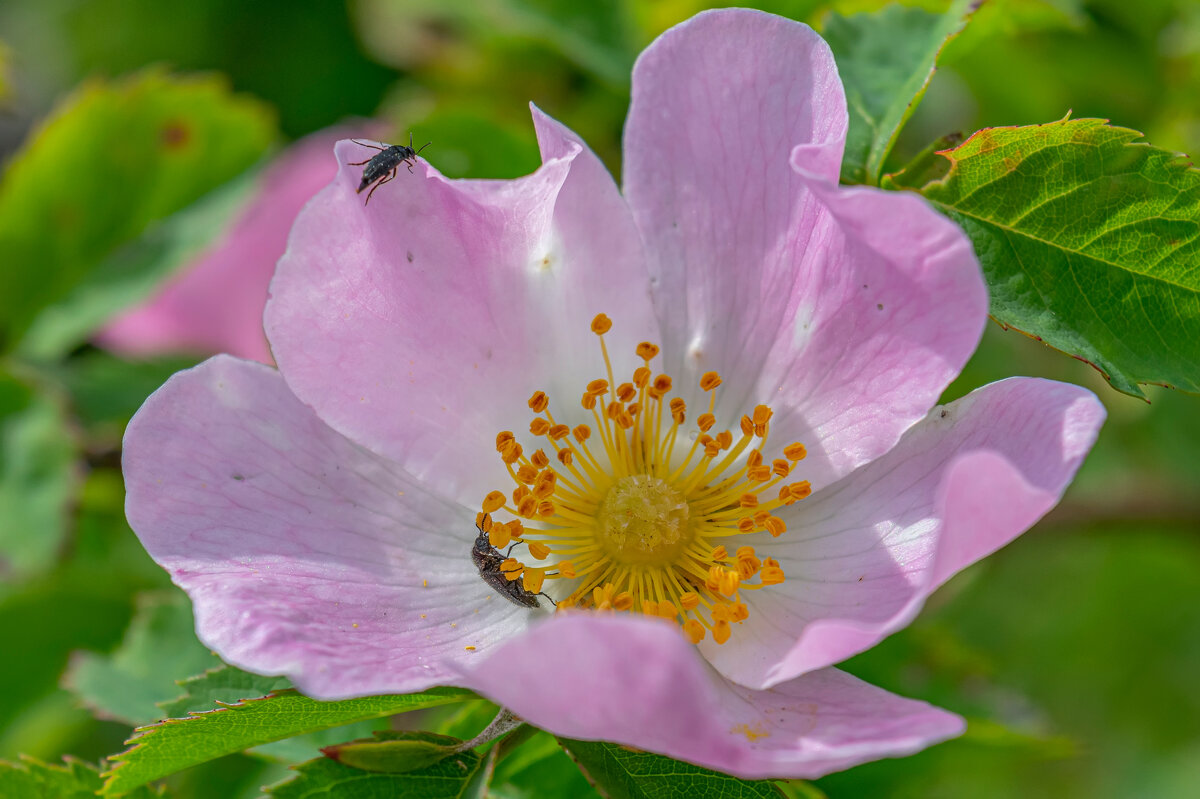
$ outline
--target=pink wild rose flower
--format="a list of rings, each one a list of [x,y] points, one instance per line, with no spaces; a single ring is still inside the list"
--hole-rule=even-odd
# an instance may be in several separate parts
[[[837,186],[848,119],[831,51],[809,27],[756,11],[708,11],[663,34],[636,62],[626,135],[624,192],[576,135],[534,108],[543,166],[514,181],[448,180],[422,160],[363,203],[359,144],[339,142],[337,178],[301,211],[272,284],[265,322],[279,370],[222,356],[172,378],[130,423],[125,452],[129,520],[151,554],[193,598],[199,637],[237,667],[290,677],[305,694],[328,699],[456,685],[474,689],[538,726],[567,737],[616,741],[746,777],[814,777],[869,760],[911,753],[964,730],[957,715],[885,692],[832,667],[912,621],[927,596],[954,573],[1014,539],[1056,503],[1092,444],[1104,414],[1093,394],[1075,386],[1034,379],[1005,379],[940,408],[934,403],[974,349],[986,320],[987,296],[967,237],[915,195]],[[497,547],[521,539],[485,583],[470,556],[480,526]]]

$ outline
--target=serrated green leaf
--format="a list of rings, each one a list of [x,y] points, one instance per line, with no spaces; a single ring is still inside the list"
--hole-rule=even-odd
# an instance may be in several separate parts
[[[135,726],[152,722],[162,717],[157,704],[178,695],[177,675],[197,672],[220,663],[219,659],[196,639],[190,601],[179,591],[155,591],[138,596],[138,608],[120,647],[109,655],[78,653],[66,677],[66,684],[86,705],[103,716],[123,721]]]
[[[19,763],[0,762],[0,797],[7,799],[93,799],[101,787],[101,777],[95,767],[72,758],[66,759],[63,765],[46,764],[33,758],[22,756]],[[164,795],[161,791],[143,787],[127,795],[125,799],[148,799]]]
[[[290,780],[265,789],[267,794],[278,799],[463,799],[481,795],[476,789],[484,759],[472,752],[463,752],[422,769],[401,775],[375,773],[352,768],[327,758],[312,760],[295,767],[298,775]]]
[[[1142,397],[1138,384],[1162,384],[1192,392],[1200,392],[1200,173],[1177,155],[1140,142],[1137,131],[1107,125],[1104,120],[1080,119],[1023,127],[984,129],[945,155],[953,164],[945,178],[914,188],[966,230],[981,261],[991,295],[991,313],[998,321],[1096,366],[1118,391]],[[888,188],[908,186],[904,172],[885,182]]]
[[[137,730],[138,734],[129,741],[131,748],[113,758],[114,766],[106,775],[104,794],[115,795],[197,764],[263,744],[333,727],[457,701],[475,695],[462,689],[437,688],[418,694],[369,697],[322,703],[289,690],[181,719],[173,719]]]
[[[10,163],[0,186],[0,274],[0,349],[13,347],[43,308],[63,298],[119,246],[138,237],[150,223],[179,211],[245,170],[263,155],[275,135],[272,114],[260,103],[231,93],[223,81],[213,76],[170,77],[159,71],[148,71],[118,82],[90,82],[68,99]]]
[[[920,102],[936,67],[938,56],[946,42],[963,28],[974,0],[955,0],[943,15],[919,9],[893,5],[871,14],[858,14],[848,17],[831,14],[822,33],[833,52],[846,93],[849,123],[841,176],[842,182],[877,184],[885,161],[902,129]]]
[[[187,717],[189,713],[198,713],[212,710],[219,704],[234,704],[243,700],[260,698],[270,693],[290,689],[292,684],[285,678],[257,675],[226,665],[222,665],[195,676],[176,682],[183,692],[174,699],[157,703],[162,712],[157,717],[179,719]]]
[[[431,765],[459,751],[463,743],[462,739],[421,731],[382,731],[369,739],[360,739],[332,745],[322,750],[326,756],[353,768],[367,771],[396,774],[414,771]]]
[[[603,795],[611,799],[682,799],[699,796],[727,799],[780,799],[782,794],[773,782],[764,780],[748,781],[659,755],[605,742],[580,741],[559,738],[561,744]]]
[[[52,564],[68,525],[68,503],[80,479],[79,451],[61,403],[0,370],[0,534],[0,580],[11,581],[18,577],[41,571]]]

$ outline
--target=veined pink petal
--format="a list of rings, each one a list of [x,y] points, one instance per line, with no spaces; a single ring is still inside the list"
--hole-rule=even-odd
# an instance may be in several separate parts
[[[288,391],[277,371],[221,355],[175,376],[148,400],[128,426],[123,457],[128,519],[149,553],[193,599],[199,638],[233,664],[259,673],[288,675],[306,694],[325,699],[422,689],[454,678],[453,662],[471,657],[467,644],[482,652],[519,632],[539,614],[507,602],[480,580],[469,555],[475,533],[474,511],[440,498],[391,463],[346,440],[326,426]]]
[[[356,191],[362,169],[345,165],[373,152],[348,142],[338,144],[339,177],[302,212],[274,281],[265,319],[276,357],[291,389],[337,431],[394,460],[433,489],[472,505],[508,479],[493,449],[497,432],[528,423],[527,399],[538,389],[551,394],[551,410],[577,404],[585,383],[603,370],[598,343],[587,327],[595,313],[606,312],[617,322],[608,343],[612,350],[632,354],[637,342],[657,335],[636,229],[613,181],[595,156],[564,128],[534,110],[545,163],[534,175],[513,181],[451,181],[421,161],[375,193],[368,206]]]
[[[1105,414],[1095,395],[1077,386],[1032,378],[1014,378],[989,385],[932,413],[885,456],[792,507],[786,517],[789,532],[758,547],[758,556],[778,559],[788,579],[783,584],[749,595],[750,617],[734,633],[738,647],[701,644],[702,651],[722,674],[739,684],[766,688],[840,661],[869,647],[910,622],[931,592],[955,572],[1011,541],[1055,505],[1094,441]]]
[[[812,778],[870,760],[908,754],[963,732],[962,719],[921,702],[898,697],[834,669],[821,670],[767,691],[748,691],[718,678],[672,625],[639,617],[607,617],[588,614],[567,614],[553,619],[500,646],[477,664],[467,666],[462,681],[534,724],[566,737],[610,741],[645,749],[748,778],[775,777]]]
[[[224,352],[270,364],[272,360],[261,321],[269,282],[277,260],[283,254],[291,225],[303,204],[332,179],[335,170],[329,153],[335,142],[349,134],[345,128],[318,131],[294,144],[263,172],[254,197],[218,243],[164,287],[152,300],[120,315],[97,336],[98,344],[124,355],[143,356],[173,352],[215,353]]]
[[[975,348],[986,317],[986,292],[966,235],[916,197],[836,186],[846,127],[845,101],[829,47],[806,26],[761,12],[733,9],[703,13],[665,33],[640,57],[634,70],[633,98],[626,130],[625,191],[648,249],[668,371],[679,385],[693,387],[703,371],[718,370],[729,386],[718,405],[718,426],[736,426],[737,416],[757,403],[768,403],[776,412],[772,433],[809,447],[805,478],[819,488],[888,450],[904,431],[926,413]]]

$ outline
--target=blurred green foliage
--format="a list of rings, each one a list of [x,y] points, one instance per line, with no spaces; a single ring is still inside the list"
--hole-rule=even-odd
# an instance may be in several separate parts
[[[186,359],[129,363],[80,343],[104,319],[78,310],[137,299],[137,277],[159,279],[176,263],[163,254],[200,246],[237,204],[236,182],[274,146],[350,116],[381,118],[397,142],[413,131],[432,162],[450,176],[513,177],[539,163],[527,106],[530,101],[576,130],[618,175],[631,63],[655,34],[712,4],[694,0],[487,0],[352,0],[156,3],[149,0],[47,0],[0,5],[0,141],[6,165],[0,189],[0,349],[11,353],[0,362],[0,562],[0,759],[25,753],[55,764],[66,752],[94,762],[121,749],[131,725],[93,715],[84,702],[130,720],[146,720],[155,702],[195,690],[199,708],[239,690],[211,676],[173,691],[172,659],[209,659],[178,618],[167,618],[168,578],[145,554],[123,519],[119,459],[122,428],[144,398]],[[959,711],[971,720],[968,735],[910,758],[870,764],[818,781],[829,797],[1192,797],[1200,787],[1200,405],[1195,397],[1149,388],[1150,404],[1111,392],[1093,370],[1017,333],[990,326],[979,352],[946,398],[1013,374],[1043,375],[1093,387],[1111,412],[1099,442],[1061,506],[1032,532],[942,589],[917,623],[847,665],[870,682]],[[1155,146],[1194,152],[1200,145],[1200,0],[989,0],[944,51],[928,92],[880,169],[892,171],[940,137],[984,128],[1092,116],[1143,131]],[[250,796],[290,775],[283,765],[317,755],[311,739],[289,750],[227,756],[169,779],[172,794],[200,799]],[[586,781],[550,736],[540,732],[497,765],[493,796],[587,796]],[[880,10],[882,0],[766,0],[757,7],[824,27],[831,15]],[[475,735],[495,712],[477,701],[422,721],[464,739]],[[71,780],[95,790],[94,770],[30,765],[0,768],[0,780]],[[168,626],[179,645],[144,673],[129,659],[156,625]],[[40,323],[56,346],[17,347]],[[125,276],[127,294],[94,294]],[[906,3],[943,12],[950,0]]]

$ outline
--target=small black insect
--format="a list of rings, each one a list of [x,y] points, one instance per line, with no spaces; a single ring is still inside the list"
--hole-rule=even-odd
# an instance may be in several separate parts
[[[481,523],[477,522],[478,535],[473,544],[471,555],[482,579],[497,592],[513,603],[528,608],[541,608],[540,603],[537,598],[538,594],[554,602],[554,600],[543,592],[533,593],[524,588],[520,579],[509,581],[501,569],[501,565],[507,557],[507,553],[501,554],[491,543],[487,532]],[[517,544],[509,548],[510,553]]]
[[[354,143],[380,151],[376,156],[361,162],[354,162],[347,165],[365,165],[361,181],[356,193],[360,193],[369,186],[374,185],[369,192],[364,205],[369,202],[371,196],[377,188],[395,178],[399,165],[406,164],[411,174],[417,155],[432,142],[428,142],[418,150],[412,148],[412,136],[410,132],[410,145],[386,145],[382,147],[353,139]]]

